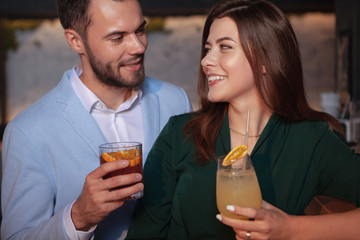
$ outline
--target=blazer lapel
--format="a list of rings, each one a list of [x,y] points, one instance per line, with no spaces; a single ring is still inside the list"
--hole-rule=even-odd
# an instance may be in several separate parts
[[[64,104],[64,108],[61,113],[65,120],[71,125],[74,130],[87,144],[96,156],[98,156],[98,146],[106,142],[105,138],[97,124],[93,118],[90,114],[85,108],[80,100],[77,96],[71,85],[68,77],[65,72],[63,79],[58,86],[57,101]]]
[[[142,111],[144,122],[144,139],[145,143],[144,150],[144,159],[145,161],[146,157],[150,150],[160,131],[160,103],[157,95],[151,93],[147,93],[145,89],[144,88],[144,92],[143,97],[141,103],[142,107]]]

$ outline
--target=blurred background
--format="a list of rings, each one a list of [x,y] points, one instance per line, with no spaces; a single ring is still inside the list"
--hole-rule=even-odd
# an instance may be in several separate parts
[[[360,5],[358,0],[271,0],[287,14],[298,38],[303,62],[306,92],[310,105],[317,110],[323,110],[325,105],[330,102],[335,101],[336,110],[333,114],[344,122],[344,126],[350,123],[350,108],[350,102],[355,103],[360,99],[360,59]],[[55,0],[0,0],[0,134],[1,138],[5,125],[10,121],[21,111],[38,99],[56,85],[61,78],[64,71],[79,63],[79,58],[67,44],[63,35],[63,30],[57,18],[55,6]],[[149,45],[146,55],[145,62],[146,75],[177,84],[185,89],[190,96],[194,109],[199,108],[196,96],[196,86],[199,67],[200,45],[202,29],[206,14],[216,0],[189,0],[177,1],[155,0],[140,0],[145,15],[148,19],[149,24],[147,30]],[[350,136],[355,130],[349,124],[348,128]],[[354,137],[347,140],[353,142],[359,139]],[[335,93],[335,98],[330,97]]]

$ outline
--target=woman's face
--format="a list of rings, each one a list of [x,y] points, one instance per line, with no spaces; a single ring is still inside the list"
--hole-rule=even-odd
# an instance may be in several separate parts
[[[209,89],[208,96],[209,101],[214,102],[223,102],[236,103],[236,102],[244,104],[248,103],[256,97],[256,90],[253,72],[241,46],[240,39],[236,23],[230,17],[224,17],[214,20],[210,28],[209,35],[204,47],[205,49],[205,57],[201,60],[202,69],[207,77]]]

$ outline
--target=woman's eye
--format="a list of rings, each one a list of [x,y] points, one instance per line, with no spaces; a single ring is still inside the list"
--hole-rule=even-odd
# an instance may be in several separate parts
[[[204,55],[208,55],[207,54],[210,50],[210,48],[204,48]]]
[[[231,46],[225,45],[220,45],[221,50],[224,50],[231,49]]]

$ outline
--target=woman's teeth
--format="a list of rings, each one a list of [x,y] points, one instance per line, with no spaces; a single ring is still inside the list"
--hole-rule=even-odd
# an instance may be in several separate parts
[[[208,81],[211,82],[217,80],[222,80],[226,78],[222,76],[210,76],[209,78],[208,76]]]

